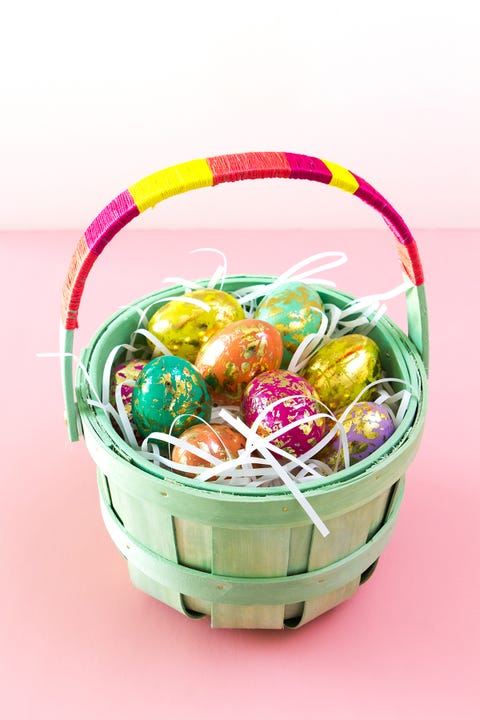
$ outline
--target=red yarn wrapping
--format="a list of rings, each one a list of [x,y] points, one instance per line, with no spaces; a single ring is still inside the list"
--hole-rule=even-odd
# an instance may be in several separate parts
[[[290,177],[291,169],[284,153],[278,152],[254,152],[250,153],[236,154],[212,157],[207,159],[209,165],[213,175],[213,186],[225,182],[233,182],[238,180],[279,177],[284,178]]]

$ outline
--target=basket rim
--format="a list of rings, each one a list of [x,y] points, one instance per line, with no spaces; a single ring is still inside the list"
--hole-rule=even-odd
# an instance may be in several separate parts
[[[388,463],[409,439],[415,427],[422,428],[426,412],[427,390],[426,370],[420,354],[408,336],[387,316],[383,316],[378,323],[379,328],[396,347],[398,358],[404,362],[406,372],[419,392],[419,396],[407,413],[404,419],[388,441],[368,457],[352,466],[333,475],[330,480],[323,478],[320,482],[316,479],[300,483],[299,487],[302,493],[324,492],[355,482],[373,467],[377,473]],[[181,485],[191,490],[246,498],[287,497],[292,495],[286,486],[264,488],[215,484],[196,481],[155,465],[142,457],[116,433],[103,411],[87,404],[90,393],[88,384],[82,373],[77,372],[76,385],[79,412],[82,424],[89,424],[99,442],[105,443],[126,462],[146,472],[161,483]],[[175,286],[148,294],[126,307],[119,310],[101,325],[91,339],[89,344],[82,352],[82,360],[88,371],[95,360],[95,354],[101,341],[134,308],[147,306],[153,301],[175,295],[182,286]],[[276,276],[264,275],[240,275],[228,275],[223,286],[238,283],[259,284],[272,282]],[[356,297],[342,291],[319,285],[312,285],[321,293],[346,304]],[[209,279],[202,279],[195,282],[206,285]]]

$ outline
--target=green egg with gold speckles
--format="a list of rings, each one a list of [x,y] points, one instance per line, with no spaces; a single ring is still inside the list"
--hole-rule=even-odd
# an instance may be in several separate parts
[[[171,431],[173,435],[178,436],[188,428],[203,420],[210,421],[212,402],[205,382],[195,367],[189,361],[173,356],[160,356],[150,361],[141,372],[134,388],[132,402],[132,413],[135,424],[142,436],[145,437],[152,432],[162,432],[169,433],[173,422],[176,421]]]
[[[286,369],[294,353],[300,344],[307,335],[318,332],[322,318],[323,302],[318,293],[313,287],[298,281],[290,281],[280,285],[269,292],[260,303],[255,312],[255,317],[271,324],[280,332],[284,348],[281,367]]]

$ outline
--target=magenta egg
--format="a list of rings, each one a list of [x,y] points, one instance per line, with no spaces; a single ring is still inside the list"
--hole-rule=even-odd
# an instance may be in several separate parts
[[[295,456],[300,456],[316,445],[325,433],[325,418],[310,420],[311,416],[322,411],[315,390],[304,378],[285,370],[273,370],[262,373],[252,380],[247,387],[242,398],[242,410],[246,424],[251,427],[262,413],[257,432],[260,436],[266,437],[283,429],[291,423],[299,422],[299,424],[283,433],[271,441],[276,446]],[[282,400],[269,410],[265,409],[277,400]]]
[[[148,361],[140,359],[131,359],[118,365],[112,370],[110,388],[110,401],[113,406],[116,406],[116,387],[122,383],[129,380],[135,383]],[[131,407],[132,405],[133,385],[123,385],[120,392],[127,416],[131,419],[132,415]]]

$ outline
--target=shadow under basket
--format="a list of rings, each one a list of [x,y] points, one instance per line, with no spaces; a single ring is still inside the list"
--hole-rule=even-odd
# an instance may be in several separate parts
[[[370,577],[393,532],[403,494],[405,473],[419,447],[426,411],[427,318],[423,280],[415,242],[391,206],[359,177],[326,161],[283,153],[250,153],[187,163],[158,173],[133,186],[106,207],[80,240],[65,284],[63,377],[70,438],[76,440],[79,429],[96,464],[102,516],[111,538],[127,560],[132,583],[140,589],[190,617],[210,616],[212,628],[268,628],[299,627],[351,597],[362,583]],[[170,195],[199,186],[204,168],[196,163],[207,163],[215,184],[221,181],[218,168],[232,168],[227,180],[261,177],[308,177],[299,173],[300,164],[313,168],[310,179],[336,184],[381,210],[395,234],[404,267],[413,284],[407,291],[409,337],[388,318],[382,317],[370,335],[380,347],[382,366],[387,375],[407,382],[413,394],[403,420],[390,439],[365,460],[332,476],[302,483],[300,487],[309,503],[330,529],[324,538],[286,487],[250,488],[197,482],[160,468],[142,457],[118,436],[102,409],[92,407],[93,392],[83,373],[77,372],[74,396],[72,356],[74,327],[84,283],[94,261],[108,241],[139,212]],[[120,310],[97,331],[81,358],[96,392],[101,394],[103,368],[113,347],[127,342],[138,325],[138,312],[131,307]],[[255,284],[270,283],[272,276],[228,276],[223,287],[228,293]],[[324,301],[343,307],[352,300],[351,296],[331,288],[316,287]],[[183,293],[183,287],[167,289],[139,300],[136,306],[145,309],[158,300]],[[348,174],[370,197],[338,184],[338,178],[348,179]],[[298,174],[279,174],[285,156]]]

